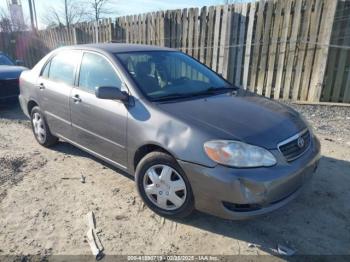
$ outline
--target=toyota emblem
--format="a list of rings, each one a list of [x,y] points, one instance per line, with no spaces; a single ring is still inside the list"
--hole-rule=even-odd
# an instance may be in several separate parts
[[[299,148],[303,148],[305,144],[305,142],[303,138],[301,137],[299,137],[297,141],[297,144]]]

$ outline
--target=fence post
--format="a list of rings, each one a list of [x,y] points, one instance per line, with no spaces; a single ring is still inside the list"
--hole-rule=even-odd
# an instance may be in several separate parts
[[[93,24],[95,24],[95,35],[96,43],[99,43],[99,22],[97,21]]]
[[[79,39],[77,38],[79,37],[78,34],[79,36],[78,28],[74,27],[73,30],[73,41],[74,45],[76,45],[80,43]]]
[[[320,101],[323,84],[327,62],[329,47],[334,19],[336,9],[338,1],[330,0],[326,0],[324,4],[324,14],[322,17],[320,32],[319,36],[318,41],[321,45],[317,50],[315,56],[314,69],[313,71],[309,88],[308,101],[313,102],[318,102]]]
[[[248,79],[250,67],[251,51],[253,35],[253,30],[255,15],[257,2],[252,3],[251,2],[250,5],[248,23],[248,27],[246,37],[246,43],[244,59],[243,65],[244,63],[243,77],[242,84],[244,89],[248,89]]]

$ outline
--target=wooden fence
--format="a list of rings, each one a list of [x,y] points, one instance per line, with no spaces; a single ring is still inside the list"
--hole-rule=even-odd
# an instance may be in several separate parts
[[[324,101],[341,102],[350,103],[350,0],[339,2],[337,10],[335,15],[331,40],[331,46],[329,51],[327,67],[322,95],[322,100]]]
[[[30,68],[34,65],[46,54],[50,51],[45,42],[34,33],[30,31],[26,31],[24,32],[18,32],[6,33],[0,32],[0,51],[4,52],[14,59],[20,59],[24,61],[25,66]]]
[[[42,53],[28,62],[30,66],[50,50],[60,46],[75,44],[102,42],[133,43],[165,46],[175,48],[187,53],[204,63],[233,83],[267,97],[316,102],[321,101],[349,102],[350,98],[350,4],[348,0],[262,0],[254,2],[230,5],[225,5],[164,11],[119,17],[114,20],[106,19],[98,23],[81,23],[69,28],[61,28],[39,31],[33,41],[39,39],[43,47],[39,47]]]

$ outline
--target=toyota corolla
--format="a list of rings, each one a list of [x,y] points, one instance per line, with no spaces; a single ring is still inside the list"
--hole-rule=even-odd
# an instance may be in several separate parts
[[[257,216],[281,207],[297,196],[316,169],[320,154],[320,145],[311,128],[299,113],[281,103],[259,96],[231,84],[207,67],[189,56],[176,50],[152,46],[123,44],[93,44],[60,48],[49,53],[32,70],[23,72],[20,78],[20,102],[23,111],[31,120],[34,135],[38,143],[46,147],[53,146],[60,139],[68,142],[122,170],[135,176],[136,187],[141,197],[148,207],[158,214],[169,217],[186,217],[195,209],[229,219],[242,219]]]

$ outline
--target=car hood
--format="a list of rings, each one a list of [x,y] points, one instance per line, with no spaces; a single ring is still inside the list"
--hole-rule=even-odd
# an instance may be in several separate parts
[[[194,123],[207,133],[213,139],[226,139],[239,140],[254,145],[260,146],[269,149],[276,149],[278,143],[292,136],[306,128],[306,124],[300,117],[298,112],[282,104],[263,97],[255,95],[242,89],[235,92],[217,95],[205,98],[164,103],[157,104],[160,108],[169,114],[182,119],[190,125]]]
[[[19,78],[20,75],[22,71],[27,70],[27,68],[19,66],[12,66],[4,65],[0,65],[0,80],[9,79]]]

